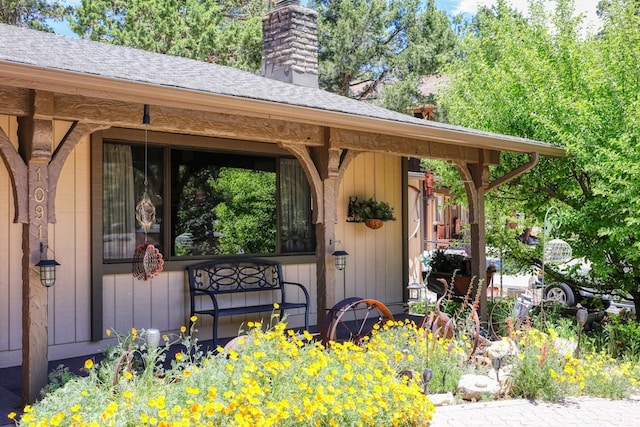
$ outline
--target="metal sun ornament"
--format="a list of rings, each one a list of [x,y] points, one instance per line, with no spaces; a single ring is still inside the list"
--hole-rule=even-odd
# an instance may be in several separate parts
[[[142,197],[136,206],[136,219],[140,225],[144,232],[144,244],[139,245],[136,249],[133,260],[133,266],[132,275],[140,280],[149,280],[157,276],[163,269],[164,262],[163,257],[159,250],[153,245],[147,243],[147,234],[155,222],[156,210],[148,194],[147,161],[147,129],[150,122],[149,110],[149,106],[145,103],[144,108],[143,122],[145,125],[145,151],[144,192]]]

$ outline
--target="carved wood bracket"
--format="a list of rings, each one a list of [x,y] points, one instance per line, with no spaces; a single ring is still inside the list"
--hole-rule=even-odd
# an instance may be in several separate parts
[[[56,223],[55,208],[55,198],[57,189],[57,185],[60,174],[66,160],[75,147],[82,138],[95,132],[101,130],[108,129],[110,125],[86,123],[79,123],[75,122],[71,127],[58,146],[48,167],[49,179],[49,184],[48,213],[48,223]]]
[[[487,165],[477,163],[469,164],[458,162],[452,162],[452,163],[461,175],[465,188],[468,200],[469,206],[470,223],[474,224],[479,220],[480,214],[478,211],[480,205],[479,200],[479,194],[481,193],[484,198],[484,192],[488,187],[489,170]]]
[[[15,207],[14,222],[28,223],[28,191],[26,187],[28,180],[28,169],[26,164],[18,152],[11,143],[8,137],[4,131],[0,128],[0,155],[3,159],[7,167],[12,185],[15,203]]]
[[[278,144],[293,154],[299,161],[304,171],[311,188],[313,195],[313,216],[312,220],[314,224],[321,223],[324,216],[323,204],[324,196],[323,185],[321,177],[309,151],[308,147],[295,144],[286,144]]]

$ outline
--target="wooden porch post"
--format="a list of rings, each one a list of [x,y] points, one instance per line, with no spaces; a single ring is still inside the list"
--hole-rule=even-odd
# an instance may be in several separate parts
[[[336,271],[332,256],[335,245],[335,227],[337,220],[337,210],[336,201],[338,186],[345,169],[357,154],[337,148],[332,148],[331,144],[336,142],[334,137],[329,137],[328,132],[325,136],[325,146],[311,148],[301,145],[280,143],[279,145],[293,153],[300,162],[304,170],[313,193],[314,203],[314,218],[316,234],[317,296],[316,306],[317,314],[317,324],[320,328],[328,309],[336,304]]]
[[[316,232],[317,246],[316,250],[317,266],[317,324],[319,329],[324,321],[327,309],[333,307],[337,301],[335,289],[336,285],[336,269],[332,259],[332,255],[335,244],[336,206],[336,194],[337,178],[328,178],[323,180],[323,193],[324,217],[321,223],[316,223]]]
[[[479,315],[482,323],[487,321],[486,264],[486,253],[485,202],[484,197],[488,186],[489,172],[488,165],[483,162],[470,164],[454,163],[463,179],[465,185],[469,206],[469,216],[471,239],[470,243],[472,260],[471,267],[472,276],[476,277],[478,281],[482,281],[480,300]],[[481,160],[485,157],[481,155]]]
[[[49,192],[49,178],[48,167],[51,157],[53,142],[53,126],[51,115],[47,116],[47,112],[51,112],[53,107],[53,96],[39,93],[33,96],[33,116],[18,118],[18,129],[19,145],[27,164],[27,182],[17,182],[17,192],[28,192],[28,222],[23,225],[23,248],[22,267],[23,271],[22,312],[22,397],[25,402],[32,402],[38,399],[40,390],[46,385],[48,372],[48,299],[47,288],[41,284],[38,270],[34,267],[41,257],[41,248],[46,251],[48,244],[48,215],[47,211]]]

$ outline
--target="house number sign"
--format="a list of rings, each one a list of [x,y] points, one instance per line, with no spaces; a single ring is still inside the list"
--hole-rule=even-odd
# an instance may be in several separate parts
[[[33,190],[32,197],[36,204],[34,209],[35,219],[40,222],[44,220],[45,214],[45,210],[46,192],[42,186],[42,179],[41,168],[37,166],[36,171],[36,186]],[[38,239],[43,239],[44,235],[45,229],[41,222],[38,226]]]

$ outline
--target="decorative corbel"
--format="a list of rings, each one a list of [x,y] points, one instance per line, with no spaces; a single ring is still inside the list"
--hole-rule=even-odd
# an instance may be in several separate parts
[[[105,124],[83,123],[74,122],[62,140],[58,145],[48,166],[49,180],[49,192],[50,196],[47,203],[48,215],[48,223],[56,223],[55,208],[55,199],[57,188],[57,183],[65,162],[69,155],[80,141],[84,137],[97,131],[110,128],[110,126]]]
[[[28,181],[28,169],[25,162],[11,143],[4,130],[0,128],[0,155],[3,159],[7,167],[12,184],[15,204],[14,222],[28,223],[28,193],[26,189],[23,191],[18,191],[18,185],[22,186],[26,186]]]
[[[278,144],[286,149],[294,155],[300,163],[310,184],[313,195],[313,216],[312,221],[316,224],[322,222],[322,218],[324,218],[324,214],[322,201],[324,200],[323,183],[318,170],[307,147],[303,145],[293,144],[285,144]]]

